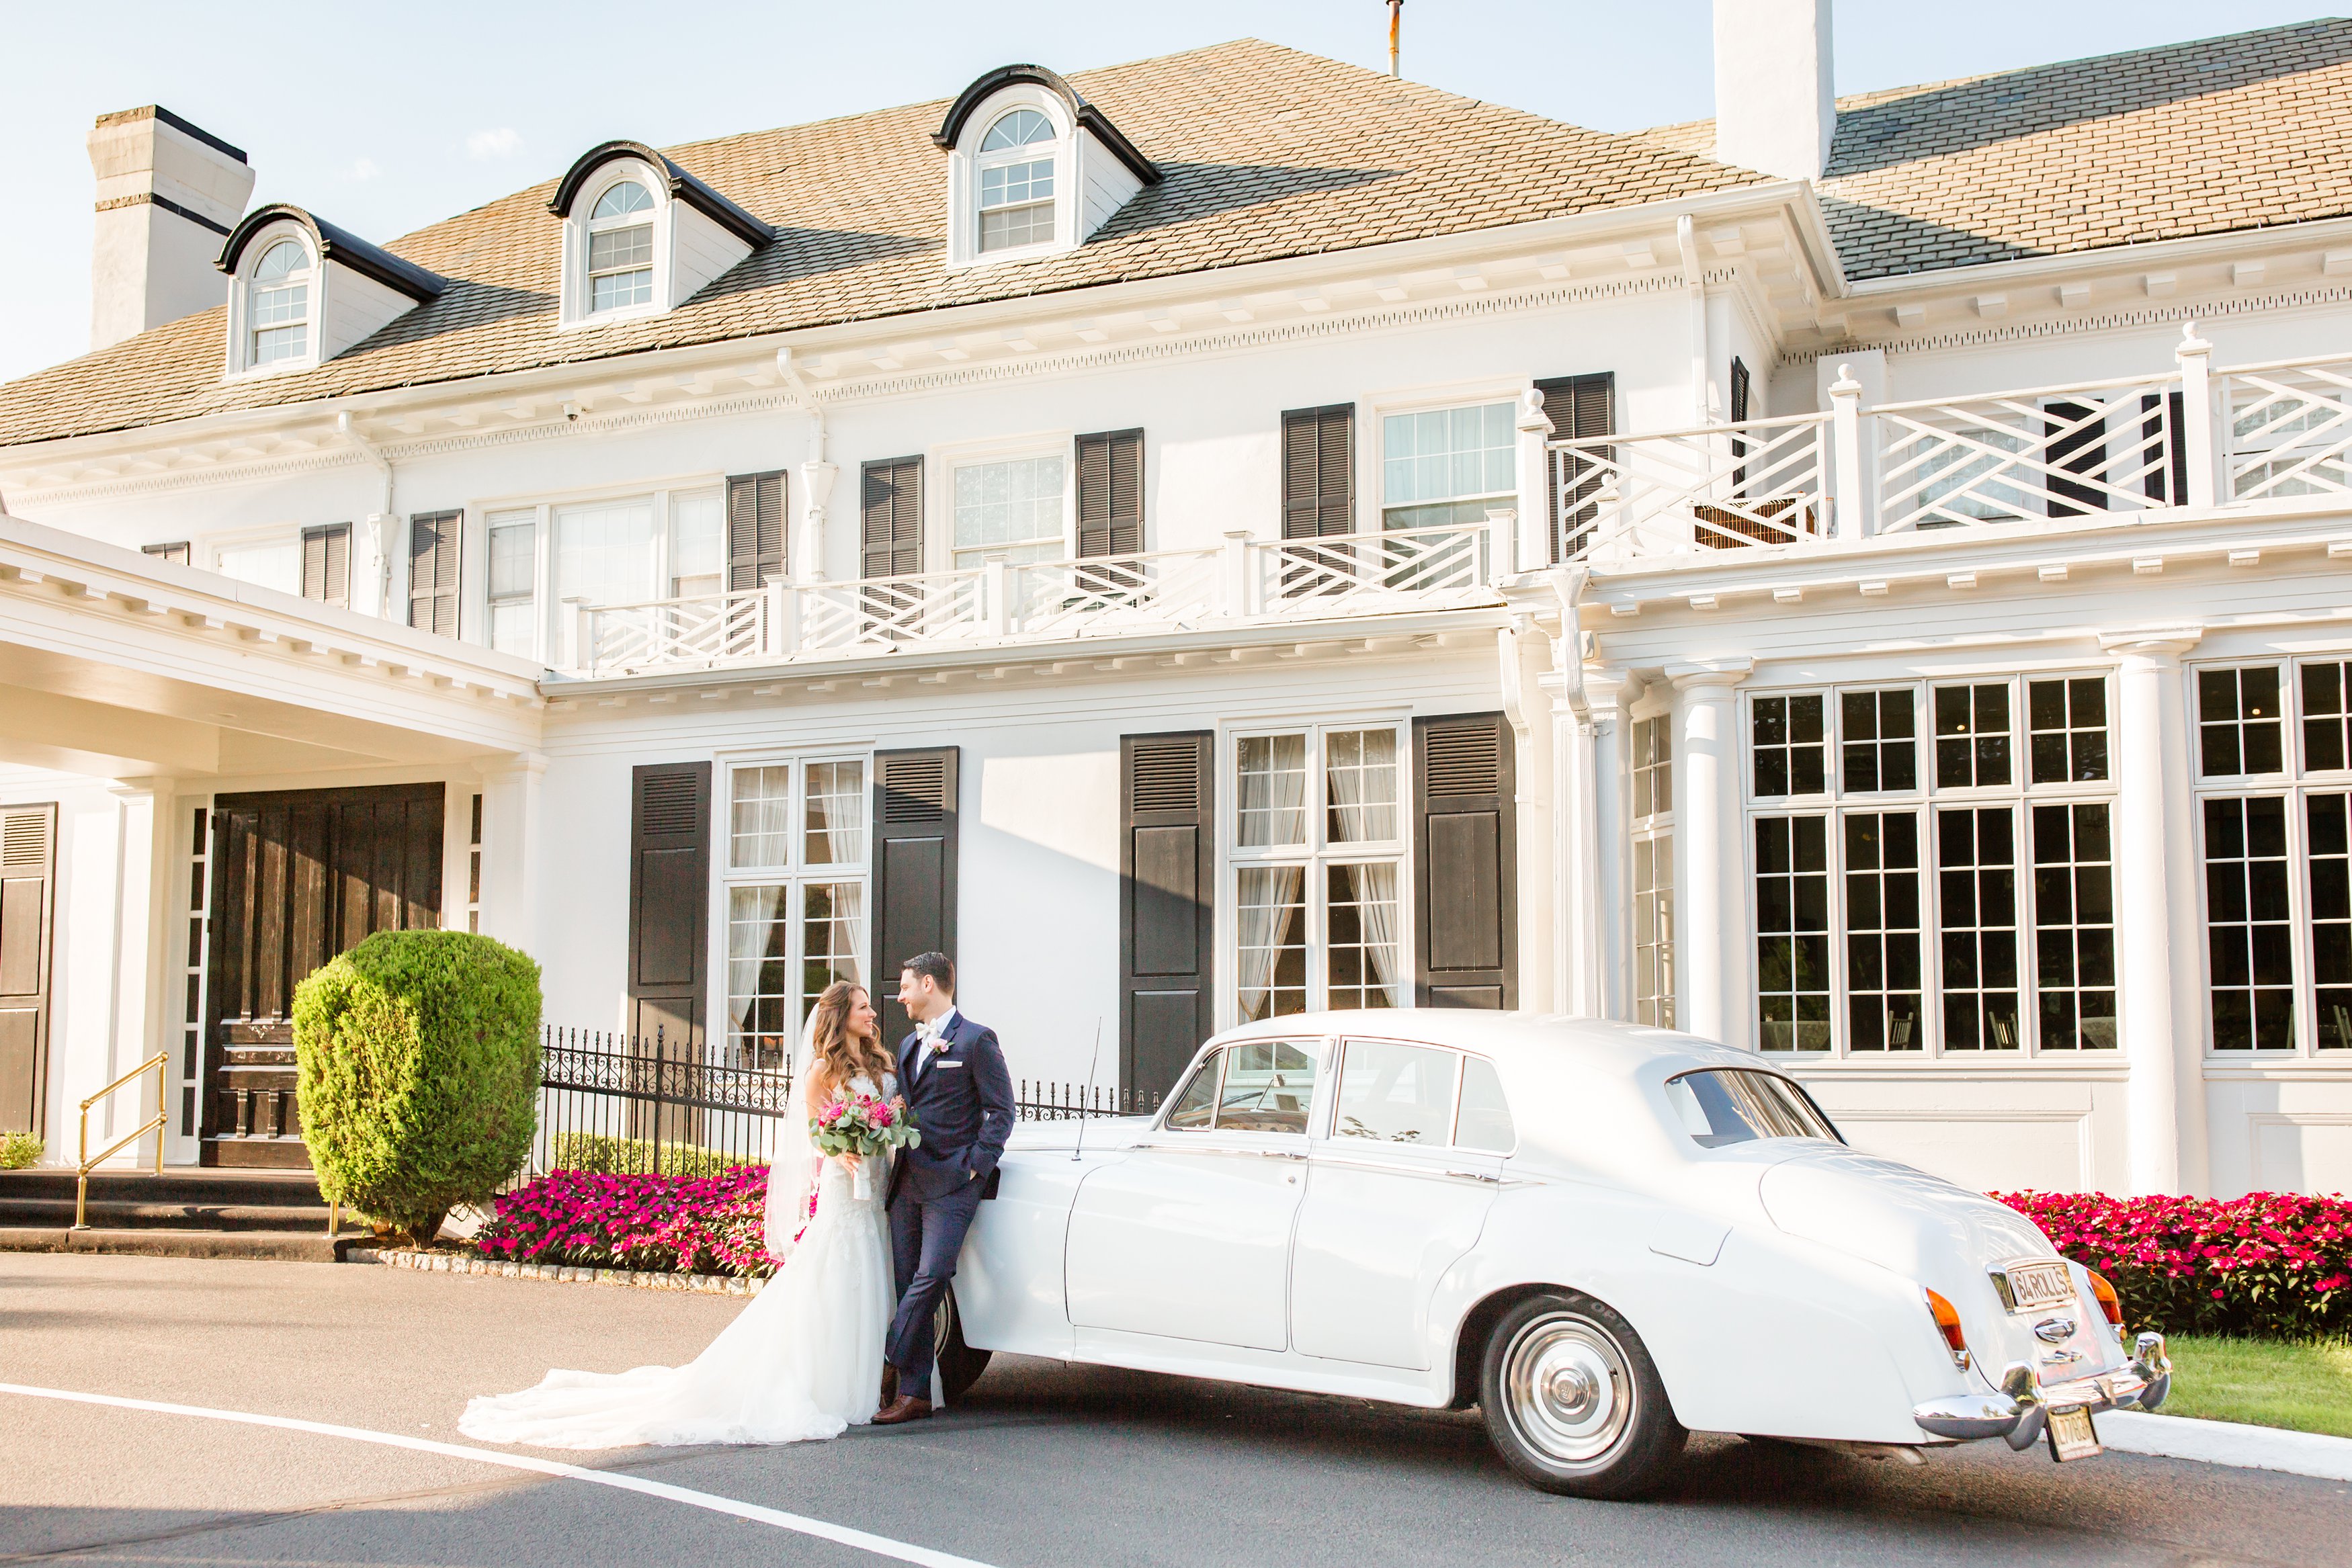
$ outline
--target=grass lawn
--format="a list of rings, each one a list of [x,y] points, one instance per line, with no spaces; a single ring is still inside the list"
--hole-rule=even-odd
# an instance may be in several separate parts
[[[2175,1369],[2171,1393],[2159,1413],[2273,1427],[2352,1437],[2352,1342],[2292,1343],[2242,1339],[2173,1336],[2168,1343]]]

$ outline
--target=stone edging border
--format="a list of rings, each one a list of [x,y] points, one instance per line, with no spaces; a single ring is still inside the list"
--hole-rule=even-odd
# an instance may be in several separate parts
[[[342,1256],[341,1262],[391,1266],[412,1270],[746,1297],[760,1293],[767,1279],[521,1262],[410,1249],[352,1248]]]
[[[2111,1411],[2095,1417],[2102,1444],[2116,1450],[2352,1482],[2352,1438],[2155,1413]]]

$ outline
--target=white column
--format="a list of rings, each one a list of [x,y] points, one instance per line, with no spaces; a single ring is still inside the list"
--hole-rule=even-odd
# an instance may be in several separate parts
[[[1740,774],[1735,689],[1753,666],[1743,658],[1669,664],[1665,672],[1679,691],[1675,759],[1677,1020],[1685,1030],[1701,1037],[1737,1043],[1748,1039],[1744,1022],[1749,988],[1739,817]]]
[[[173,799],[170,779],[141,779],[113,782],[108,789],[117,802],[118,849],[109,1038],[104,1082],[129,1071],[166,1048],[162,968],[168,944],[162,904],[171,883],[170,812],[158,807]],[[103,1117],[92,1114],[92,1144],[99,1148],[163,1110],[167,1113],[166,1149],[178,1131],[169,1103],[178,1072],[167,1066],[163,1103],[159,1106],[152,1075],[117,1091],[105,1104]],[[118,1155],[115,1163],[145,1165],[152,1161],[154,1145],[143,1137]]]
[[[1520,394],[1515,422],[1517,434],[1516,474],[1517,490],[1516,565],[1497,559],[1496,570],[1539,571],[1550,566],[1550,482],[1547,443],[1553,434],[1553,423],[1544,411],[1542,395],[1531,387]]]
[[[2209,1184],[2200,1008],[2203,972],[2189,792],[2189,758],[2181,655],[2201,637],[2202,627],[2175,627],[2103,634],[2102,646],[2120,656],[2117,833],[2113,851],[2117,867],[2120,1033],[2126,1067],[2127,1164],[2132,1189],[2138,1194],[2204,1194]]]
[[[1552,698],[1541,681],[1551,662],[1551,643],[1529,616],[1513,615],[1512,623],[1498,633],[1499,681],[1505,714],[1513,732],[1518,926],[1518,1008],[1539,1013],[1553,1012],[1561,1005],[1555,946],[1561,876],[1555,839]]]
[[[1578,854],[1574,926],[1580,939],[1575,952],[1579,990],[1575,1009],[1581,1017],[1630,1018],[1628,838],[1623,790],[1625,762],[1623,702],[1632,680],[1629,672],[1589,666],[1582,672],[1589,716],[1582,727],[1564,727],[1576,761],[1577,800],[1574,805]]]
[[[535,957],[539,956],[537,900],[540,796],[546,758],[539,753],[525,753],[484,767],[481,916],[481,931]]]

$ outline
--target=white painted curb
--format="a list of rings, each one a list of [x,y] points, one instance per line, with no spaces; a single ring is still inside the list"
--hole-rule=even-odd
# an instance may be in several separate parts
[[[2116,1450],[2277,1471],[2352,1482],[2352,1439],[2248,1425],[2140,1412],[2111,1411],[2096,1416],[2097,1432],[2104,1446]]]

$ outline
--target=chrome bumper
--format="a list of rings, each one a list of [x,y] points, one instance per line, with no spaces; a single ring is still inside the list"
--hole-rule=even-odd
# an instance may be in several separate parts
[[[2042,1437],[2050,1407],[2084,1406],[2095,1412],[2119,1408],[2156,1409],[2168,1396],[2171,1369],[2163,1335],[2148,1332],[2137,1336],[2134,1358],[2125,1368],[2062,1384],[2038,1387],[2031,1366],[2013,1362],[2004,1370],[2000,1391],[1934,1400],[1915,1407],[1915,1419],[1923,1431],[1938,1437],[1964,1441],[2002,1437],[2013,1449],[2023,1451]]]

